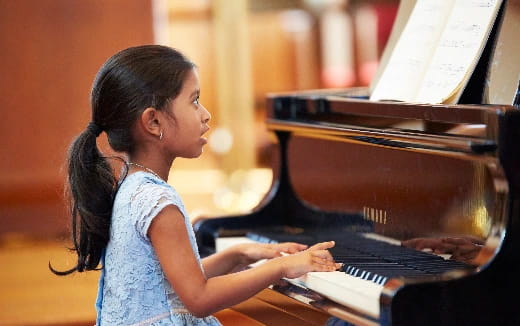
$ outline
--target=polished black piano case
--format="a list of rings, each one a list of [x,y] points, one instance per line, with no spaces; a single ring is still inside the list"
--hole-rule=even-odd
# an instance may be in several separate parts
[[[485,104],[490,90],[490,64],[496,57],[495,49],[500,46],[500,28],[507,10],[519,12],[518,0],[504,3],[484,53],[458,104],[439,105],[368,101],[366,89],[320,90],[269,95],[267,127],[277,135],[279,149],[273,185],[260,205],[245,215],[206,218],[198,221],[195,226],[199,250],[203,256],[214,252],[216,238],[240,235],[259,241],[297,241],[311,244],[316,241],[335,240],[338,246],[331,251],[336,259],[345,263],[343,272],[381,285],[381,291],[375,302],[377,309],[367,309],[348,302],[350,294],[339,285],[334,295],[320,292],[290,280],[272,289],[329,313],[331,325],[520,325],[520,305],[515,296],[520,290],[520,111],[513,103]],[[519,69],[515,62],[511,69]]]

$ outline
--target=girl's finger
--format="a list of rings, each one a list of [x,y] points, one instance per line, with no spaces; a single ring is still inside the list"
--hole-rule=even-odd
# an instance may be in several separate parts
[[[327,249],[331,248],[335,246],[335,242],[333,241],[326,241],[328,242],[324,242],[318,243],[309,248],[308,250],[320,250]]]
[[[278,245],[277,248],[281,251],[288,253],[294,253],[307,249],[308,246],[303,244],[288,242],[290,243],[283,243]]]
[[[333,258],[329,251],[325,249],[326,250],[318,250],[312,251],[312,254],[315,256],[326,259],[331,260],[333,260]]]

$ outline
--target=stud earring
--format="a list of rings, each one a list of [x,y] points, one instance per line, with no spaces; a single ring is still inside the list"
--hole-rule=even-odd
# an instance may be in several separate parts
[[[160,140],[162,140],[163,136],[163,131],[161,131],[159,137]]]

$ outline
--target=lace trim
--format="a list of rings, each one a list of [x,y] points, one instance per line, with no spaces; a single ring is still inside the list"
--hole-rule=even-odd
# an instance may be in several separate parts
[[[132,326],[143,326],[148,325],[153,322],[157,321],[166,317],[170,316],[170,315],[169,311],[168,313],[164,313],[160,315],[155,316],[143,321],[129,325]]]
[[[175,313],[182,314],[190,314],[190,312],[185,308],[174,308],[171,310]]]
[[[164,318],[170,316],[169,312],[159,315],[155,316],[140,322],[129,325],[130,326],[144,326]],[[183,308],[174,308],[176,309],[172,309],[172,312],[180,314],[190,314],[190,313],[187,309]]]

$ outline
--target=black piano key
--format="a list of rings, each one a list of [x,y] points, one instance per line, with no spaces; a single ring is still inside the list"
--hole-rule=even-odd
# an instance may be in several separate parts
[[[364,237],[358,233],[341,230],[330,230],[322,231],[307,230],[298,234],[291,234],[285,233],[281,230],[272,230],[265,232],[252,233],[247,235],[254,240],[266,243],[293,241],[311,245],[317,242],[332,240],[336,240],[336,246],[329,250],[336,261],[345,264],[340,270],[350,275],[374,282],[378,284],[384,284],[388,279],[403,277],[408,278],[427,277],[431,278],[454,269],[467,268],[466,264],[460,262],[448,260],[430,253],[387,243]]]

